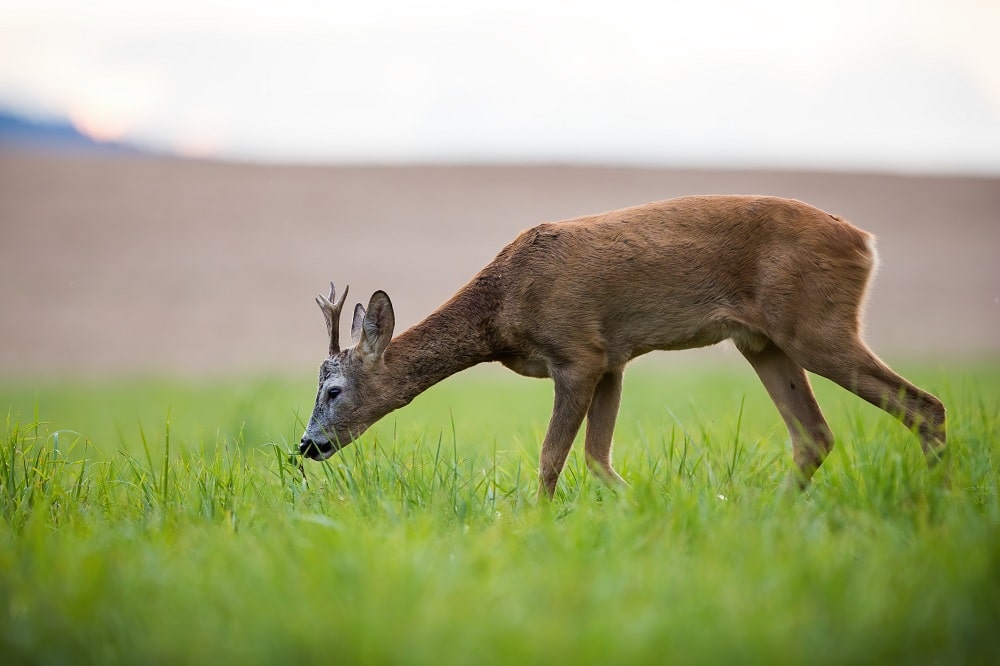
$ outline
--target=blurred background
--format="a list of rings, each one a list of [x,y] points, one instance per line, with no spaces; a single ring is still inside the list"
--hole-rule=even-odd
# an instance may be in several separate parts
[[[324,325],[312,298],[332,280],[351,285],[352,303],[384,288],[393,298],[400,331],[440,305],[521,230],[535,224],[691,193],[756,193],[796,197],[847,218],[878,235],[883,264],[869,302],[868,339],[886,357],[951,360],[1000,356],[1000,3],[985,0],[915,1],[616,3],[507,0],[503,3],[433,2],[127,2],[123,0],[0,0],[0,377],[312,372],[326,351]]]

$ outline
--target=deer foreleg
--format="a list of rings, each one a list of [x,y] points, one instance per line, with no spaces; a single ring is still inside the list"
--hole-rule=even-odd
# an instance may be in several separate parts
[[[563,371],[553,374],[555,386],[554,409],[542,446],[540,460],[539,485],[539,497],[551,498],[554,494],[557,482],[575,437],[590,406],[597,379],[592,373],[571,372]]]
[[[614,428],[620,404],[623,368],[616,368],[603,375],[597,385],[588,411],[585,446],[588,467],[595,475],[608,485],[624,485],[626,481],[612,468],[612,440]]]

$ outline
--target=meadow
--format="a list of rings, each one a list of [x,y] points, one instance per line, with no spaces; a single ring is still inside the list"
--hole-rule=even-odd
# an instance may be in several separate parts
[[[736,360],[712,365],[644,363],[628,372],[614,446],[616,466],[631,486],[611,492],[587,474],[578,441],[551,504],[535,501],[537,454],[551,408],[552,384],[488,369],[452,377],[376,425],[362,439],[322,464],[291,457],[313,404],[313,379],[250,378],[204,381],[133,379],[5,383],[0,388],[4,422],[0,450],[0,653],[4,664],[407,663],[420,664],[601,663],[996,663],[1000,641],[1000,365],[895,366],[912,380],[942,397],[949,409],[950,479],[926,468],[915,438],[886,414],[819,378],[813,384],[838,441],[807,493],[788,495],[779,491],[791,463],[787,432],[749,367]]]

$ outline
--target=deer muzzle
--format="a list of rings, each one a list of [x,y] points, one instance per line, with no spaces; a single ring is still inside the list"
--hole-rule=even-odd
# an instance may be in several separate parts
[[[328,440],[318,440],[304,435],[300,442],[299,451],[305,457],[314,460],[320,461],[329,458],[336,451],[336,447]]]

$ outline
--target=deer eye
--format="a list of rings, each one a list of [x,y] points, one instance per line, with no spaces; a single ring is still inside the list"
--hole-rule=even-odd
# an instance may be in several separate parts
[[[338,387],[333,387],[328,390],[327,397],[329,401],[335,400],[341,393],[341,389]]]

